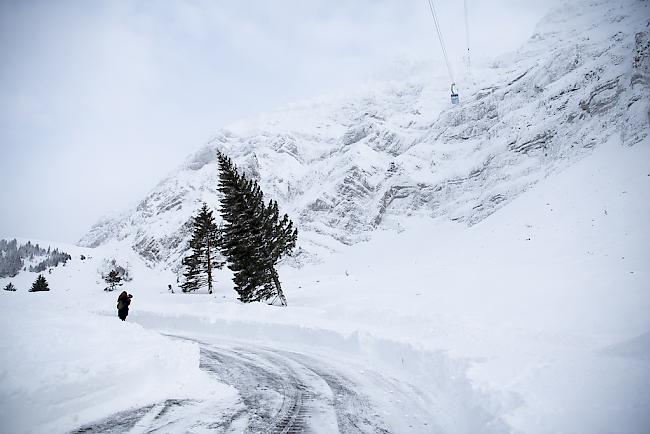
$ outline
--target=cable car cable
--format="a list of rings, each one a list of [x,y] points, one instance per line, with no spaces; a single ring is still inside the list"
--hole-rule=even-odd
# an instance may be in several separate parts
[[[464,8],[465,30],[466,34],[467,56],[467,64],[468,76],[471,75],[471,70],[470,47],[469,28],[468,21],[467,4],[467,0],[464,0]]]
[[[441,29],[438,21],[436,12],[435,7],[432,0],[428,0],[429,7],[435,26],[445,61],[452,83],[455,82],[452,69],[450,64],[446,47]]]

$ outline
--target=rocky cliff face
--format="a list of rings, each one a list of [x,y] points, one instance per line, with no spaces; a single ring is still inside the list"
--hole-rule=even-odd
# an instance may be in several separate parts
[[[533,37],[516,53],[474,73],[479,79],[461,89],[462,104],[451,106],[448,102],[447,85],[416,78],[403,82],[385,83],[352,96],[293,106],[225,129],[163,181],[131,211],[118,218],[106,219],[93,227],[79,244],[94,247],[113,239],[128,243],[151,263],[177,264],[189,234],[189,219],[203,201],[218,209],[216,151],[229,154],[242,170],[259,180],[266,196],[275,199],[299,226],[301,253],[296,260],[310,260],[321,252],[367,239],[376,228],[397,229],[402,218],[415,214],[446,218],[471,225],[481,221],[541,179],[579,159],[599,145],[612,139],[630,147],[646,138],[650,129],[650,8],[647,1],[627,0],[612,2],[599,0],[569,4],[549,14],[538,26]]]

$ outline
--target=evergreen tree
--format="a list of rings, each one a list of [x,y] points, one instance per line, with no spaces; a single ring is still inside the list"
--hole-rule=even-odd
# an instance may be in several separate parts
[[[246,179],[245,175],[240,175],[230,159],[219,152],[220,176],[219,190],[222,194],[221,207],[221,214],[225,224],[222,230],[222,238],[220,246],[234,274],[235,289],[239,295],[239,299],[244,302],[267,300],[275,296],[279,299],[282,305],[286,305],[286,299],[282,290],[278,274],[275,268],[280,258],[291,252],[295,246],[297,238],[297,231],[286,214],[280,220],[277,202],[271,201],[265,206],[262,192],[256,181]]]
[[[205,284],[203,277],[200,270],[200,262],[198,258],[200,254],[192,248],[192,254],[182,259],[182,264],[185,268],[185,271],[183,272],[184,280],[180,285],[183,292],[188,292],[197,290]]]
[[[262,213],[261,238],[262,241],[258,248],[258,259],[262,267],[267,273],[267,278],[262,296],[270,298],[272,294],[276,294],[283,305],[286,305],[286,300],[282,291],[281,286],[276,268],[277,263],[283,256],[292,252],[295,247],[297,240],[297,229],[293,228],[293,223],[285,213],[280,220],[278,206],[276,201],[270,201]]]
[[[181,285],[183,292],[194,291],[207,284],[210,295],[213,291],[213,280],[212,273],[215,268],[219,269],[223,267],[224,263],[218,260],[217,255],[218,253],[219,231],[212,213],[205,202],[192,221],[193,231],[189,244],[191,253],[183,259],[182,263],[185,268],[184,276],[185,280]]]
[[[120,273],[116,270],[114,269],[109,272],[104,278],[105,281],[108,285],[108,287],[104,289],[107,291],[114,291],[116,286],[121,286],[122,284],[122,277]]]
[[[15,277],[21,269],[25,272],[24,258],[32,262],[39,257],[46,256],[36,266],[32,265],[28,266],[30,271],[41,272],[48,268],[55,267],[60,263],[64,264],[71,259],[70,255],[57,249],[51,250],[50,248],[46,249],[41,248],[38,244],[34,245],[29,241],[20,246],[15,239],[10,241],[0,239],[0,277]]]
[[[23,246],[19,247],[16,239],[9,241],[2,239],[0,242],[0,277],[15,277],[24,266],[23,255]]]
[[[5,286],[4,290],[7,291],[16,291],[16,287],[10,282]]]
[[[39,274],[36,280],[33,284],[29,292],[48,291],[50,290],[48,284],[46,280],[43,276]]]

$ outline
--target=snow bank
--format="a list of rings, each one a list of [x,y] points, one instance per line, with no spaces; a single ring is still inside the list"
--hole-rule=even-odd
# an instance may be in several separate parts
[[[199,350],[196,344],[170,340],[133,323],[120,321],[116,318],[91,314],[65,303],[65,299],[55,293],[27,293],[21,292],[6,294],[0,306],[0,328],[4,331],[0,344],[0,431],[9,433],[32,432],[64,432],[127,408],[144,406],[169,398],[178,398],[236,400],[236,392],[229,387],[216,382],[199,369]]]
[[[337,369],[356,384],[362,394],[369,395],[393,432],[413,432],[413,425],[403,425],[409,414],[415,417],[419,412],[412,408],[401,408],[400,399],[407,403],[419,405],[429,417],[427,428],[442,432],[467,433],[501,433],[511,431],[502,416],[522,401],[516,394],[495,393],[491,390],[481,390],[467,376],[471,361],[451,356],[445,351],[431,351],[403,341],[387,339],[362,331],[345,332],[331,328],[318,328],[302,319],[301,324],[269,322],[270,316],[265,319],[220,318],[205,311],[201,314],[178,314],[138,311],[133,320],[147,327],[222,345],[248,343],[254,346],[267,347],[275,351],[288,351],[310,356],[319,361]],[[412,391],[408,396],[400,397],[398,389]],[[202,297],[204,302],[213,308],[215,304]],[[394,381],[388,388],[386,381]]]

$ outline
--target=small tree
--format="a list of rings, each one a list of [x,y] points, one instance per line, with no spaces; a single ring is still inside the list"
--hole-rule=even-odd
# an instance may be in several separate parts
[[[43,276],[39,274],[36,280],[29,291],[30,292],[48,291],[50,290],[48,284],[46,280]]]
[[[4,290],[7,291],[16,291],[16,287],[10,282],[5,286]]]
[[[180,285],[183,292],[188,292],[197,290],[205,284],[200,267],[199,252],[193,249],[192,253],[188,257],[183,258],[182,263],[186,270],[183,272],[184,280]]]
[[[119,264],[115,258],[105,258],[97,270],[103,280],[110,286],[112,281],[116,281],[110,288],[104,288],[108,291],[111,291],[121,284],[120,282],[130,282],[132,279],[128,263],[124,264]],[[111,276],[112,271],[115,273]]]
[[[214,268],[222,268],[224,263],[217,259],[219,236],[219,231],[212,213],[205,202],[202,207],[192,221],[193,227],[192,237],[189,243],[191,253],[181,261],[186,269],[184,273],[185,281],[181,286],[183,292],[194,291],[207,284],[208,288],[208,293],[212,294],[213,284],[212,272]]]
[[[121,274],[116,270],[112,270],[104,277],[104,281],[109,285],[105,289],[105,291],[114,291],[116,286],[120,286],[123,284],[122,281],[123,280]]]

